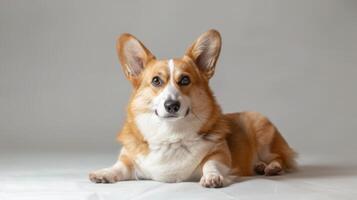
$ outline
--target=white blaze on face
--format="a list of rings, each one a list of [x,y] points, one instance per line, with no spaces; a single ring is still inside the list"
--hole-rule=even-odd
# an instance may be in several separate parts
[[[168,116],[169,114],[166,110],[164,104],[167,100],[172,100],[179,101],[181,106],[180,107],[179,111],[176,113],[178,118],[185,117],[189,107],[189,98],[182,95],[178,88],[176,86],[174,77],[175,69],[175,65],[173,59],[169,59],[171,60],[168,60],[169,80],[166,86],[162,92],[156,97],[154,98],[153,103],[154,108],[159,116],[162,117]]]
[[[170,82],[174,81],[174,69],[175,67],[173,59],[171,59],[168,61],[168,65],[170,74]]]

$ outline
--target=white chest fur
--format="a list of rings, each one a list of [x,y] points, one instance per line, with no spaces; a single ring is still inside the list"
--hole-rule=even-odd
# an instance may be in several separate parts
[[[214,145],[213,143],[203,139],[197,133],[200,123],[192,119],[181,119],[182,121],[178,122],[168,121],[164,121],[150,114],[142,114],[136,117],[136,122],[145,139],[149,142],[149,154],[145,156],[142,155],[137,157],[135,161],[137,174],[139,178],[150,179],[167,182],[175,182],[189,180],[198,178],[200,174],[198,168],[203,158],[207,155]]]

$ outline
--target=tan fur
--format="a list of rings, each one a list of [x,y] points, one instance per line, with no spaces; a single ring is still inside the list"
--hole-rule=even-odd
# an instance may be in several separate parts
[[[224,116],[230,125],[231,129],[231,133],[227,138],[232,156],[232,167],[238,170],[238,174],[242,176],[249,176],[254,174],[253,167],[256,162],[262,161],[268,164],[275,160],[276,160],[282,164],[283,170],[289,170],[294,169],[295,165],[294,159],[295,157],[295,152],[290,148],[277,129],[266,117],[256,112],[243,112],[241,113],[237,113],[227,114]],[[270,150],[270,156],[264,157],[267,150]]]
[[[186,87],[175,86],[183,94],[192,100],[192,114],[196,116],[200,113],[207,113],[201,120],[202,125],[198,132],[204,140],[214,143],[214,148],[209,151],[200,164],[201,169],[209,160],[216,161],[231,169],[232,174],[242,176],[251,176],[255,172],[267,175],[276,175],[284,171],[288,171],[295,168],[295,152],[291,149],[278,130],[267,118],[256,112],[247,112],[223,114],[209,86],[209,79],[213,76],[216,62],[220,51],[221,39],[218,31],[212,30],[204,34],[189,47],[185,55],[181,58],[174,59],[175,69],[173,76],[174,82],[178,81],[182,75],[188,75],[192,83]],[[125,75],[132,82],[133,90],[127,111],[127,118],[118,138],[124,149],[119,157],[120,161],[132,171],[135,165],[135,160],[140,156],[144,156],[150,153],[149,145],[140,131],[135,121],[136,115],[151,111],[144,106],[150,103],[154,97],[161,93],[165,85],[169,83],[169,76],[167,68],[168,60],[157,60],[149,50],[139,41],[129,34],[123,34],[118,40],[117,47],[119,56]],[[151,81],[153,76],[159,76],[163,82],[163,87],[153,87]],[[134,61],[128,61],[127,51],[134,54]],[[223,185],[212,185],[208,187],[219,187]],[[134,63],[135,59],[139,58],[140,62]],[[207,55],[201,55],[206,49]]]
[[[220,161],[229,166],[239,175],[244,176],[249,176],[254,174],[254,164],[259,161],[263,161],[264,163],[268,164],[275,160],[282,164],[284,170],[293,169],[295,165],[294,161],[295,153],[288,145],[277,129],[267,118],[260,114],[255,112],[250,112],[236,113],[223,115],[219,106],[215,100],[213,94],[208,85],[208,81],[214,72],[214,67],[208,71],[208,75],[200,73],[197,69],[196,65],[192,59],[194,53],[191,51],[194,45],[192,45],[188,50],[186,55],[179,59],[175,59],[175,64],[178,69],[190,75],[193,85],[204,89],[209,95],[208,104],[211,111],[207,121],[202,127],[199,133],[205,135],[208,140],[212,138],[218,142],[221,140],[226,140],[229,146],[230,152],[223,151],[219,149],[209,154],[202,163],[209,158]],[[127,152],[127,159],[136,157],[135,156],[149,153],[148,145],[140,133],[134,122],[135,112],[140,112],[130,103],[129,104],[127,120],[122,130],[118,136],[118,140],[122,143]],[[166,71],[161,69],[165,66],[165,62],[158,60],[144,47],[144,50],[149,54],[145,57],[147,64],[147,69],[143,71],[139,77],[134,79],[127,76],[132,82],[134,86],[134,91],[130,102],[132,102],[137,93],[146,92],[150,95],[155,95],[161,90],[153,91],[146,90],[149,86],[151,77],[155,74],[159,74],[166,82],[168,75]],[[121,52],[122,47],[121,43],[134,37],[130,35],[126,34],[118,40],[118,53],[124,67],[125,59]],[[271,151],[267,158],[263,155],[267,149]],[[186,88],[182,92],[187,94],[191,88]],[[209,34],[218,34],[215,32]],[[140,110],[141,113],[146,111]]]

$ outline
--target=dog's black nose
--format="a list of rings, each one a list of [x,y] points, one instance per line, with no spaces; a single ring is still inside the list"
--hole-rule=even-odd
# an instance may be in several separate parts
[[[178,112],[180,108],[180,102],[175,100],[167,100],[164,102],[164,106],[167,112],[172,114]]]

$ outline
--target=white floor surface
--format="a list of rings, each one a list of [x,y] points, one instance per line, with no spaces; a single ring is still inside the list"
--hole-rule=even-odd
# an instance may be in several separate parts
[[[343,156],[324,156],[300,155],[299,162],[300,170],[294,173],[273,177],[258,176],[247,178],[241,178],[240,181],[228,187],[219,189],[207,189],[202,187],[197,183],[190,182],[169,184],[152,181],[128,181],[111,184],[92,184],[87,177],[88,172],[94,169],[108,166],[114,162],[115,155],[63,154],[40,153],[38,154],[2,154],[0,158],[0,200],[7,200],[58,200],[81,200],[134,199],[132,200],[147,199],[159,200],[164,199],[198,199],[211,200],[229,199],[248,200],[264,199],[285,200],[302,199],[306,200],[319,199],[334,199],[338,200],[349,199],[357,200],[357,162]]]

